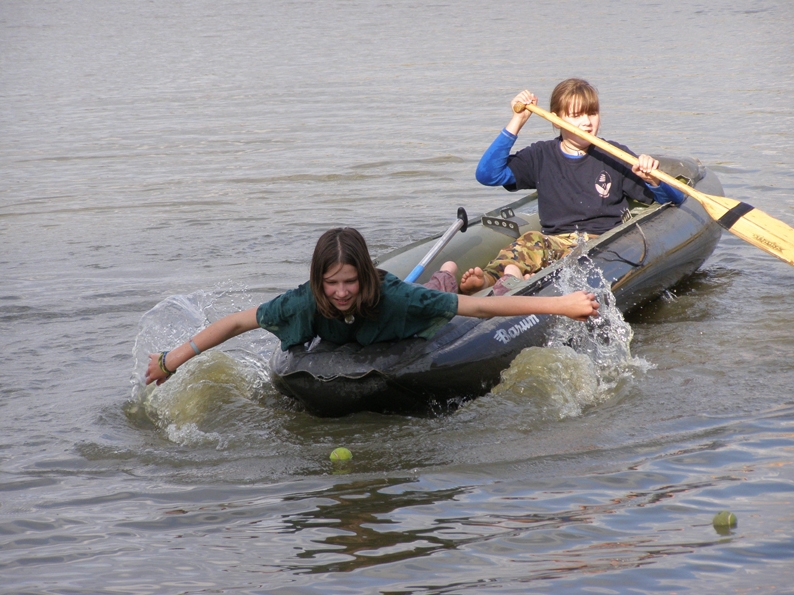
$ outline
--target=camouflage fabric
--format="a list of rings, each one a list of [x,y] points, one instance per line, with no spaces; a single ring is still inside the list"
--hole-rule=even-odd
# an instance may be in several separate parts
[[[483,270],[495,282],[504,275],[504,268],[510,264],[518,266],[521,271],[522,275],[532,274],[567,255],[577,244],[580,240],[584,241],[597,236],[585,234],[572,233],[556,235],[546,235],[538,231],[531,231],[524,234],[511,244],[500,251],[496,258],[491,261]]]

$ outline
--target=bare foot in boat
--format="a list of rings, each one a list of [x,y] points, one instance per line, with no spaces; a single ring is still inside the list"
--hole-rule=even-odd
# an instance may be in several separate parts
[[[489,275],[486,275],[480,267],[474,267],[463,273],[459,286],[460,293],[470,295],[490,286],[494,283]]]

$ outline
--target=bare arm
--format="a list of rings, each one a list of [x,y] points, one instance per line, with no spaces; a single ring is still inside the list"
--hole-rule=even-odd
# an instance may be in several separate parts
[[[487,318],[495,316],[511,316],[537,314],[554,314],[567,316],[573,319],[583,321],[589,317],[597,315],[599,305],[595,298],[594,294],[577,291],[563,296],[555,297],[525,296],[501,296],[479,297],[464,295],[458,295],[458,315],[482,318]]]
[[[256,316],[257,307],[228,315],[211,324],[193,337],[193,342],[201,352],[220,344],[242,333],[259,328]],[[166,368],[172,372],[184,363],[196,355],[189,341],[168,352],[166,360]],[[156,381],[159,386],[169,377],[161,370],[159,363],[160,353],[150,355],[145,380],[147,385]]]

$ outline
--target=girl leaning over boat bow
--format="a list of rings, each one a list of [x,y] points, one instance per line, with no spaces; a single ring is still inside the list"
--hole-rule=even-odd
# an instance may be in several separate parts
[[[556,314],[582,321],[597,314],[599,305],[593,294],[580,291],[557,297],[518,296],[476,297],[457,294],[457,266],[452,262],[446,262],[425,286],[406,283],[390,273],[375,269],[364,238],[354,228],[336,228],[325,232],[316,244],[311,263],[309,281],[257,307],[228,315],[209,325],[188,341],[170,351],[150,355],[145,379],[147,384],[154,382],[161,384],[189,359],[242,333],[259,328],[270,331],[280,339],[282,349],[310,341],[316,336],[335,343],[356,342],[363,345],[418,336],[428,338],[456,315],[484,318],[537,314]]]

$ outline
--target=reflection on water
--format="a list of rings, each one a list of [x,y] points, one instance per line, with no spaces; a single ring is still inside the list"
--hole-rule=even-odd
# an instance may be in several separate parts
[[[718,428],[638,463],[628,470],[574,477],[549,477],[510,483],[509,490],[499,481],[479,482],[477,486],[443,488],[444,478],[430,473],[425,479],[358,480],[336,485],[322,494],[326,499],[313,510],[290,518],[286,530],[306,538],[290,565],[299,568],[304,564],[315,574],[362,571],[372,567],[373,573],[358,572],[352,584],[359,585],[389,576],[395,588],[428,589],[434,582],[412,572],[450,566],[456,568],[458,589],[530,581],[539,589],[545,580],[569,578],[572,573],[593,577],[602,575],[606,585],[616,574],[639,591],[674,584],[686,589],[687,579],[664,572],[635,572],[689,556],[696,560],[693,572],[702,562],[724,570],[714,577],[713,593],[728,588],[747,546],[743,543],[766,530],[764,518],[745,519],[754,526],[742,534],[739,528],[726,532],[716,531],[710,521],[728,493],[769,490],[769,502],[779,505],[790,491],[786,481],[770,480],[770,468],[761,461],[743,465],[741,450],[765,452],[776,439],[773,421],[782,411],[754,422],[767,430],[739,449],[726,444],[726,427]],[[737,502],[736,515],[745,516]],[[777,548],[784,548],[787,540],[783,537]]]
[[[323,494],[329,501],[306,513],[289,519],[287,529],[297,533],[317,535],[317,541],[296,555],[296,565],[302,562],[314,573],[345,572],[429,556],[435,552],[454,548],[458,540],[453,537],[444,537],[446,527],[420,528],[408,528],[398,518],[413,508],[436,507],[450,501],[465,490],[456,487],[441,491],[413,491],[404,479],[388,478],[381,480],[362,480],[338,485]]]
[[[768,565],[766,558],[790,556],[791,536],[785,527],[793,520],[786,503],[791,493],[791,467],[778,464],[787,447],[785,422],[792,414],[791,406],[737,424],[718,420],[704,432],[612,452],[600,472],[559,475],[559,455],[536,456],[533,471],[510,469],[519,478],[505,479],[505,470],[490,471],[491,465],[476,465],[385,476],[332,476],[332,480],[303,480],[279,484],[211,487],[205,480],[193,488],[118,494],[82,502],[65,500],[60,506],[90,505],[94,521],[113,519],[111,533],[126,534],[130,543],[150,541],[166,551],[190,544],[191,557],[177,564],[180,572],[198,572],[198,560],[210,560],[221,574],[202,572],[210,586],[224,585],[223,576],[243,566],[251,575],[237,584],[253,590],[308,589],[372,592],[382,584],[397,592],[433,591],[442,568],[457,590],[522,586],[540,590],[560,588],[556,581],[565,580],[585,588],[619,583],[640,591],[687,590],[699,572],[710,576],[704,592],[727,592],[756,585],[762,568],[774,585],[785,579],[787,565]],[[728,501],[740,524],[726,535],[716,531],[710,520]],[[782,511],[775,519],[757,512],[749,500],[761,496],[771,508]],[[154,565],[148,575],[154,583],[173,576],[166,569]],[[40,534],[56,536],[60,530],[56,524],[41,523]],[[119,505],[135,511],[133,518],[113,518]],[[79,552],[92,542],[79,539],[71,545]],[[94,544],[94,551],[102,557],[111,553]],[[752,438],[735,442],[736,434]]]

